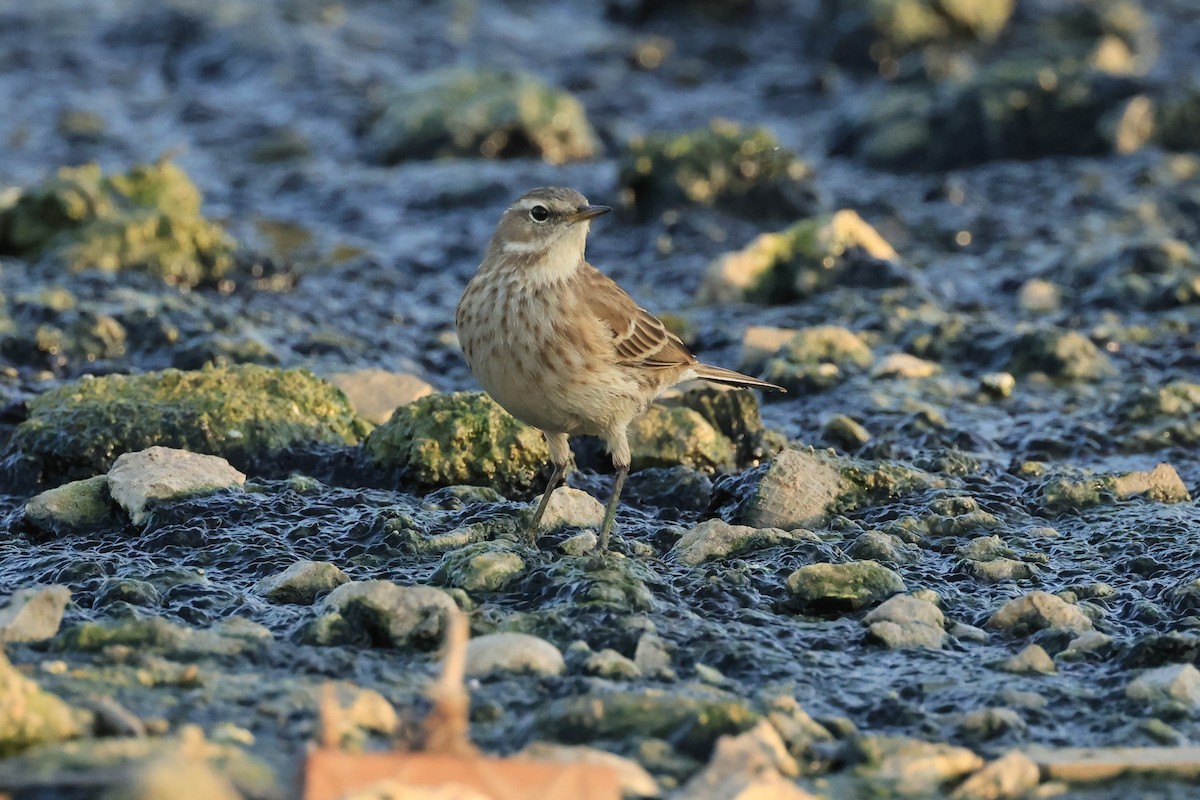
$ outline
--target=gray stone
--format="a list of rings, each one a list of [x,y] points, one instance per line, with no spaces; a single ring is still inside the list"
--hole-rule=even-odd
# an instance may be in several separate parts
[[[982,581],[988,583],[997,583],[1005,581],[1013,581],[1028,580],[1034,577],[1037,573],[1036,567],[1029,563],[1009,558],[1002,557],[986,561],[977,561],[969,562],[971,573]]]
[[[1020,732],[1026,730],[1027,726],[1020,714],[1015,709],[1005,708],[984,708],[966,714],[960,722],[959,729],[962,735],[977,741],[987,741],[1001,736],[1010,731]]]
[[[958,557],[968,561],[985,562],[1001,558],[1010,558],[1016,555],[1015,551],[1008,547],[999,536],[993,535],[976,537],[966,544],[956,548],[955,553]]]
[[[526,568],[525,561],[515,551],[514,545],[509,542],[494,541],[477,543],[445,554],[433,577],[434,581],[443,585],[460,588],[468,592],[484,592],[501,590],[523,573]]]
[[[562,674],[565,669],[565,662],[559,649],[549,642],[536,636],[520,633],[493,633],[471,639],[468,644],[466,658],[466,673],[472,676],[485,676],[503,672],[554,676]]]
[[[788,576],[787,583],[795,601],[801,609],[822,612],[833,612],[855,611],[880,601],[892,595],[907,590],[903,580],[897,573],[873,561],[854,561],[840,564],[819,563],[802,567]]]
[[[1174,467],[1165,463],[1160,463],[1153,470],[1146,472],[1134,472],[1112,477],[1110,481],[1112,489],[1118,499],[1128,499],[1134,497],[1143,497],[1160,502],[1168,503],[1189,502],[1191,497],[1186,487]]]
[[[896,622],[885,620],[870,624],[867,637],[882,644],[890,650],[914,648],[941,649],[947,636],[942,629],[915,622]]]
[[[603,521],[606,506],[586,492],[562,485],[552,494],[539,527],[539,532],[546,533],[565,527],[590,528],[599,528]]]
[[[596,533],[591,531],[583,531],[564,540],[559,545],[559,550],[565,555],[577,557],[585,555],[594,551],[598,545],[598,538]]]
[[[815,796],[797,787],[790,779],[799,774],[799,766],[790,754],[778,731],[767,721],[761,721],[752,728],[740,734],[723,736],[718,739],[708,765],[698,773],[674,796],[686,800],[751,800],[755,798],[776,798],[780,800],[816,800]]]
[[[1131,682],[1126,689],[1126,696],[1131,699],[1156,704],[1176,702],[1192,709],[1200,708],[1200,671],[1190,664],[1172,664],[1147,670]]]
[[[1007,602],[985,623],[986,627],[1005,631],[1011,635],[1018,636],[1046,628],[1059,628],[1079,632],[1093,629],[1092,621],[1078,608],[1055,596],[1042,591],[1034,591]]]
[[[337,373],[328,376],[328,380],[345,394],[358,416],[376,424],[382,424],[389,419],[396,408],[434,393],[434,388],[418,376],[408,373],[396,373],[376,368]]]
[[[710,560],[722,559],[744,552],[802,540],[807,538],[816,540],[816,536],[807,531],[787,531],[776,528],[759,528],[729,524],[720,519],[712,519],[704,522],[684,534],[670,550],[670,555],[682,563],[694,566]]]
[[[1085,632],[1069,641],[1066,648],[1055,657],[1059,660],[1066,661],[1080,660],[1089,655],[1101,653],[1109,649],[1112,644],[1112,636],[1094,630]]]
[[[846,550],[846,555],[859,560],[872,560],[885,563],[900,564],[915,563],[920,560],[920,549],[916,546],[905,542],[897,536],[879,531],[865,531],[856,538]]]
[[[942,630],[944,623],[944,614],[933,602],[908,595],[899,594],[891,597],[865,616],[863,622],[868,625],[882,621],[889,621],[897,623],[914,623]]]
[[[49,639],[57,634],[67,604],[72,597],[68,587],[60,585],[18,589],[8,598],[7,603],[0,611],[0,642],[34,642]]]
[[[880,360],[871,370],[871,377],[877,379],[885,378],[918,379],[932,377],[942,372],[942,365],[902,352],[890,353]]]
[[[318,596],[348,582],[349,578],[342,570],[332,563],[303,560],[294,563],[281,572],[258,581],[254,587],[255,592],[277,603],[287,603],[309,605],[315,602]]]
[[[835,466],[810,451],[785,449],[773,460],[741,511],[741,520],[752,527],[791,529],[817,527],[824,523],[833,504],[849,486]]]
[[[335,588],[322,603],[322,609],[338,612],[348,624],[365,628],[372,641],[386,646],[401,647],[420,641],[435,643],[440,640],[446,615],[458,609],[450,595],[440,589],[426,586],[403,586],[388,581],[374,580],[347,583]]]
[[[26,520],[41,530],[53,533],[111,526],[116,526],[117,518],[113,504],[109,494],[107,476],[101,475],[92,478],[68,483],[38,494],[26,504],[24,512]]]
[[[165,447],[156,446],[139,452],[123,454],[117,458],[107,476],[109,489],[113,499],[128,512],[134,524],[141,524],[150,516],[147,507],[153,503],[212,493],[243,486],[246,475],[233,468],[224,458]]]
[[[634,663],[641,674],[649,678],[674,680],[676,675],[671,666],[671,655],[664,641],[656,634],[652,632],[646,632],[641,635],[635,648]]]

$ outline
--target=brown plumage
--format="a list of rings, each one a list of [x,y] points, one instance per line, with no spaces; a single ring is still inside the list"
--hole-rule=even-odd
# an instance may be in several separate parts
[[[699,378],[729,385],[783,390],[764,381],[729,370],[699,363],[676,336],[610,279],[583,259],[590,220],[611,209],[591,205],[575,190],[554,187],[533,190],[517,200],[504,213],[478,271],[467,287],[456,311],[457,332],[469,367],[487,392],[512,415],[544,432],[555,469],[530,526],[534,536],[549,498],[562,479],[570,460],[568,435],[585,434],[603,437],[618,474],[600,533],[600,548],[606,549],[620,493],[630,462],[627,427],[662,391],[685,380]]]

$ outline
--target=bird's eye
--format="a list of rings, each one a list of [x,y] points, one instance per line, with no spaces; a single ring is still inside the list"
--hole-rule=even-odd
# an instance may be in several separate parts
[[[537,223],[545,222],[550,216],[547,208],[542,205],[535,205],[530,209],[529,213],[530,219]]]

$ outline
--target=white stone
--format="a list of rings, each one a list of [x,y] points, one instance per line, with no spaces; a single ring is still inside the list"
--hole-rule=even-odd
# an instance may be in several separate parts
[[[561,675],[565,670],[565,662],[559,649],[548,641],[529,634],[517,633],[493,633],[471,639],[468,644],[466,658],[466,674],[473,676],[485,676],[502,672],[531,673],[541,675]]]
[[[592,528],[599,528],[602,524],[605,512],[605,506],[587,492],[562,485],[552,494],[539,526],[539,532],[545,533],[565,527]]]
[[[117,458],[107,476],[109,490],[113,499],[128,512],[134,524],[141,524],[150,516],[147,508],[151,503],[213,493],[232,488],[241,488],[247,476],[234,468],[223,458],[170,448],[157,446],[138,452],[124,454]]]

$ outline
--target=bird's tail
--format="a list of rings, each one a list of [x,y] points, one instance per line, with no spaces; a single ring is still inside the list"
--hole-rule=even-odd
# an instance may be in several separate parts
[[[784,388],[766,381],[739,373],[731,370],[704,364],[698,364],[693,367],[698,378],[716,383],[738,387],[752,387],[787,392]]]

